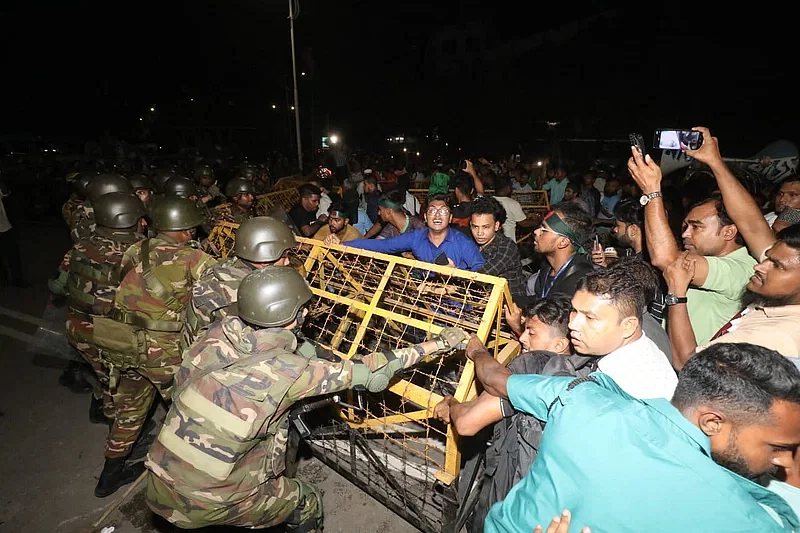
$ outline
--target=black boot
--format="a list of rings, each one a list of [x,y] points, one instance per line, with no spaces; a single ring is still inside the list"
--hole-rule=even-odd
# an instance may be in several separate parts
[[[70,361],[67,367],[59,378],[59,384],[68,388],[71,392],[79,394],[86,393],[92,391],[93,389],[92,385],[86,380],[82,370],[83,365],[76,361]]]
[[[92,395],[89,412],[89,419],[92,424],[105,424],[109,426],[113,424],[113,419],[106,417],[104,413],[103,404],[103,399],[98,399],[93,396]]]
[[[143,462],[130,465],[126,465],[126,458],[117,458],[111,459],[107,458],[102,472],[94,491],[95,497],[104,498],[114,493],[122,487],[136,480],[145,470]]]

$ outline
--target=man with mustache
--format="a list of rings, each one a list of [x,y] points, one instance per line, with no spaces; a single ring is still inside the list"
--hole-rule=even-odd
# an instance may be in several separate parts
[[[712,137],[707,128],[694,128],[704,133],[704,143],[698,150],[686,152],[692,157],[709,165],[715,176],[727,211],[746,242],[751,254],[760,260],[746,286],[739,312],[734,314],[707,343],[692,343],[693,337],[685,303],[671,306],[669,312],[669,326],[673,347],[675,365],[679,368],[694,354],[715,343],[744,342],[760,345],[777,351],[800,367],[800,226],[791,226],[774,235],[753,198],[722,161],[716,137]],[[697,269],[696,259],[690,254],[682,254],[665,272],[670,292],[680,296],[685,295],[687,280]]]
[[[688,338],[671,338],[676,356],[676,368],[680,368],[680,353],[687,354],[679,348],[682,342],[701,345],[707,343],[727,320],[740,309],[741,294],[751,275],[755,260],[744,246],[744,239],[720,198],[713,196],[691,205],[684,220],[683,246],[696,267],[690,282],[691,286],[684,295],[668,293],[665,297],[666,306],[685,305],[692,328],[685,333]],[[662,175],[659,166],[648,154],[645,158],[634,146],[628,165],[628,169],[643,193],[639,200],[645,211],[645,240],[652,265],[664,272],[681,254],[670,228],[661,188]]]

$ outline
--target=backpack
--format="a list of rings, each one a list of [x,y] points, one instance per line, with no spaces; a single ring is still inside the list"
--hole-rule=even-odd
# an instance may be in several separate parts
[[[476,485],[480,490],[473,511],[466,523],[468,533],[483,533],[483,524],[491,506],[505,498],[513,486],[527,475],[537,455],[545,423],[528,414],[513,410],[509,401],[504,399],[503,411],[514,413],[493,425],[491,439],[482,455],[484,466],[483,473],[478,472],[477,476],[482,476],[482,483]],[[566,356],[544,351],[535,351],[522,354],[508,365],[508,369],[514,374],[538,374],[552,376],[564,376],[585,377],[596,369],[600,358],[577,355]],[[481,456],[474,466],[479,467]],[[463,473],[470,471],[465,468]]]

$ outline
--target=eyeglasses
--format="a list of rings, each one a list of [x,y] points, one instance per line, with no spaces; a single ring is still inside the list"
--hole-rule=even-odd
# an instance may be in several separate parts
[[[426,212],[429,214],[433,215],[440,214],[445,215],[449,214],[450,210],[448,207],[442,206],[444,207],[432,207],[428,208]]]
[[[542,231],[545,232],[549,232],[559,236],[564,236],[559,233],[551,229],[544,226],[545,225],[540,225],[537,229]]]

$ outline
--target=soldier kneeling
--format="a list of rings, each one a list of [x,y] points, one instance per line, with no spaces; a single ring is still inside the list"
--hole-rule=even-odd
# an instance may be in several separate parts
[[[153,511],[182,528],[198,528],[213,525],[226,525],[264,528],[284,523],[290,530],[298,532],[322,531],[322,498],[315,486],[284,476],[290,407],[302,399],[359,387],[375,392],[385,389],[396,372],[411,366],[429,355],[450,351],[468,336],[459,328],[444,328],[438,338],[408,348],[372,353],[357,361],[332,362],[296,353],[298,331],[307,315],[312,292],[300,274],[287,266],[268,266],[244,276],[238,291],[238,314],[218,321],[186,351],[183,363],[177,375],[173,402],[157,440],[152,446],[146,462],[148,477],[147,503]]]

